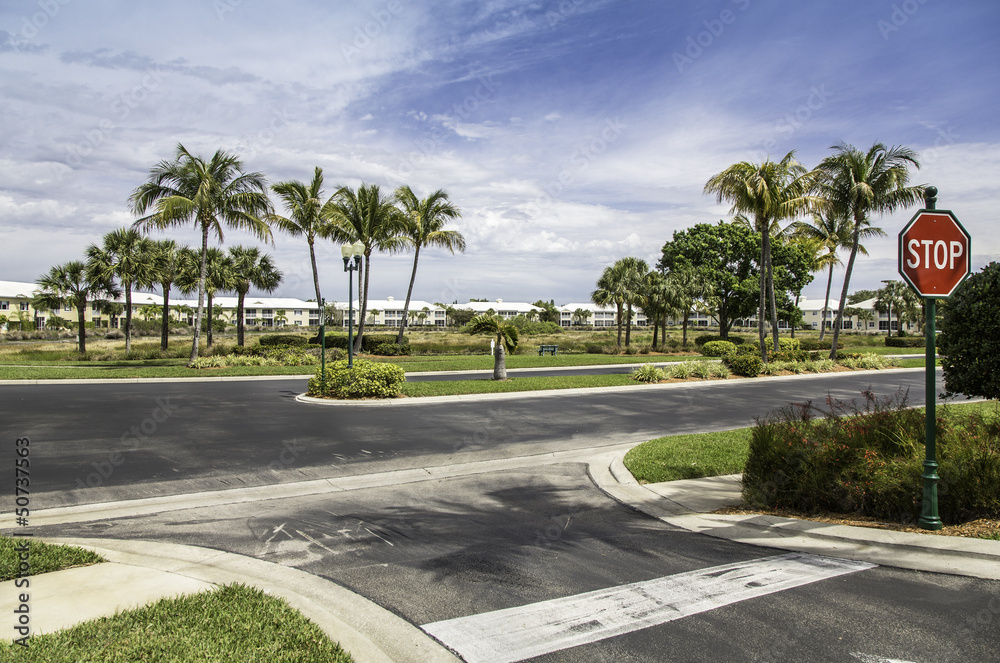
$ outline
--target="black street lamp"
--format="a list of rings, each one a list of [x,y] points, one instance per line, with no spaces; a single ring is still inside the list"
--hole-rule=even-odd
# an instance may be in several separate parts
[[[365,246],[363,242],[359,241],[353,244],[341,246],[341,251],[344,263],[344,271],[349,272],[349,281],[348,300],[349,308],[348,331],[348,347],[349,359],[348,368],[352,370],[353,366],[353,295],[352,272],[360,269],[361,261]]]

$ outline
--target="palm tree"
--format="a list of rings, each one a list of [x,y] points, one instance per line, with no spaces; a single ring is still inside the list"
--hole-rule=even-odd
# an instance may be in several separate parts
[[[161,288],[163,298],[161,328],[161,350],[167,350],[168,346],[170,311],[169,302],[170,292],[181,271],[183,258],[179,248],[174,240],[159,240],[153,242],[153,279]]]
[[[272,213],[268,219],[273,226],[293,236],[304,236],[308,244],[317,303],[322,300],[315,251],[315,241],[317,237],[325,237],[328,232],[328,220],[324,216],[324,208],[325,204],[322,200],[323,176],[322,168],[317,166],[314,170],[314,177],[308,185],[296,180],[283,181],[272,186],[272,190],[281,198],[289,213],[288,218]]]
[[[664,275],[657,271],[650,271],[645,275],[642,294],[639,304],[646,318],[653,322],[653,337],[652,342],[653,348],[657,347],[658,332],[662,323],[664,341],[666,334],[666,320],[668,313],[676,308],[675,299],[675,293],[670,283]]]
[[[32,304],[34,308],[58,310],[67,304],[76,308],[78,319],[78,349],[80,353],[86,353],[86,339],[85,314],[88,300],[95,300],[96,305],[101,306],[107,298],[119,297],[120,293],[115,287],[112,279],[101,276],[87,269],[86,264],[81,261],[71,261],[63,265],[52,266],[48,274],[41,276],[37,282],[42,291],[33,298]]]
[[[682,317],[682,346],[687,348],[687,334],[690,315],[697,302],[708,293],[708,287],[703,274],[698,268],[687,266],[683,266],[674,269],[667,273],[666,278],[673,293],[676,310]]]
[[[244,171],[242,162],[238,156],[219,149],[209,161],[192,154],[179,143],[173,161],[162,161],[151,169],[148,180],[132,192],[129,201],[132,212],[138,214],[152,213],[137,220],[133,227],[145,229],[154,228],[160,229],[193,222],[202,235],[198,287],[198,304],[190,362],[197,358],[206,287],[209,234],[215,234],[223,242],[223,224],[232,229],[245,230],[262,240],[269,241],[272,234],[266,220],[271,211],[264,174]]]
[[[461,217],[461,211],[451,203],[446,192],[439,189],[420,201],[409,186],[404,185],[398,188],[395,193],[396,202],[402,207],[405,218],[404,236],[406,243],[414,248],[414,257],[412,270],[403,312],[403,320],[407,319],[421,248],[425,246],[433,246],[448,249],[453,255],[456,250],[464,252],[466,245],[463,235],[458,230],[444,230],[447,221]],[[403,344],[404,325],[401,325],[398,333],[397,344]]]
[[[404,247],[406,242],[404,235],[406,221],[403,214],[393,203],[391,197],[382,194],[378,185],[361,184],[356,192],[347,186],[341,186],[324,207],[324,216],[330,220],[329,238],[342,244],[361,242],[364,247],[364,271],[363,284],[359,274],[359,299],[360,305],[358,329],[354,351],[360,353],[367,309],[371,264],[371,252],[377,250],[392,253]]]
[[[614,265],[605,268],[596,284],[596,288],[591,294],[591,302],[603,307],[614,305],[616,309],[617,337],[617,345],[621,348],[622,340],[622,330],[623,310],[626,296],[623,280],[619,272]]]
[[[126,353],[131,351],[131,328],[132,312],[131,295],[133,287],[152,284],[154,275],[153,266],[154,245],[152,241],[142,236],[134,229],[121,228],[104,235],[102,247],[91,244],[87,250],[87,266],[92,280],[100,282],[116,279],[125,293],[125,331]]]
[[[245,298],[251,288],[268,293],[274,292],[281,283],[283,275],[275,266],[273,261],[269,255],[261,253],[258,248],[239,245],[229,248],[228,258],[232,271],[231,290],[236,292],[238,299],[236,314],[237,322],[237,344],[243,347],[245,339],[245,321],[244,310]]]
[[[277,309],[275,312],[274,322],[275,321],[277,327],[283,327],[285,322],[287,322],[288,318],[287,313],[285,309]]]
[[[585,324],[587,319],[592,316],[592,311],[582,308],[577,308],[573,313],[573,319],[581,324]]]
[[[890,212],[921,202],[924,189],[923,185],[909,186],[910,166],[920,169],[915,150],[902,146],[887,147],[882,143],[876,143],[866,153],[844,142],[831,146],[835,153],[823,159],[818,168],[818,190],[833,214],[844,215],[852,220],[851,252],[846,269],[839,309],[834,326],[830,357],[836,359],[839,335],[848,296],[850,282],[863,231],[871,226],[872,215]]]
[[[761,235],[760,278],[758,317],[758,331],[761,354],[765,361],[767,357],[765,332],[766,302],[770,304],[770,322],[772,330],[774,350],[779,351],[776,301],[771,260],[771,234],[781,221],[793,218],[806,211],[809,206],[818,204],[820,200],[809,194],[815,175],[795,160],[793,150],[778,162],[767,160],[760,164],[745,161],[733,165],[710,178],[704,189],[705,193],[715,193],[717,202],[727,201],[732,203],[731,213],[753,215],[753,228]]]
[[[825,211],[814,213],[812,223],[797,221],[790,226],[792,237],[808,238],[819,241],[827,253],[818,257],[815,264],[817,271],[825,266],[828,267],[828,281],[826,289],[825,302],[821,317],[820,341],[825,337],[826,323],[834,267],[843,263],[836,254],[842,249],[850,249],[853,235],[853,223],[847,215],[836,215]],[[861,229],[859,239],[887,236],[882,228],[869,225]],[[858,253],[868,256],[868,252],[864,245],[858,244]]]
[[[471,319],[469,323],[469,332],[473,334],[481,334],[493,336],[496,342],[496,347],[494,353],[495,360],[493,380],[507,380],[505,360],[505,352],[511,352],[516,349],[519,339],[517,327],[511,322],[497,315],[481,314]]]
[[[206,346],[211,348],[214,338],[214,299],[216,295],[235,289],[235,277],[232,263],[228,256],[219,248],[209,247],[205,254],[206,276],[204,281],[206,337]],[[183,252],[181,271],[177,278],[177,288],[186,294],[198,290],[200,281],[200,260],[198,254],[192,250],[187,250]]]

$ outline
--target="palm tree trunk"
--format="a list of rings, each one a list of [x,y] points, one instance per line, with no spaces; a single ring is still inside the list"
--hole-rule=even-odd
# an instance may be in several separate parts
[[[308,240],[311,262],[317,306],[319,306],[322,299],[320,291],[320,285],[318,275],[317,263],[315,258],[314,241],[313,237],[309,235]],[[319,313],[323,316],[323,310]],[[242,340],[239,344],[242,345]]]
[[[655,349],[657,345],[657,340],[658,338],[657,334],[659,325],[659,315],[653,318],[654,327],[652,343],[652,347]]]
[[[359,353],[362,347],[362,338],[364,331],[364,327],[367,310],[367,303],[369,288],[370,258],[371,249],[365,251],[364,269],[364,278],[363,293],[360,298],[359,305],[360,310],[359,315],[358,331],[355,340],[354,350],[355,354]],[[359,277],[359,287],[361,285]]]
[[[855,219],[855,229],[852,235],[852,245],[851,252],[846,270],[844,282],[837,315],[835,318],[833,328],[833,337],[831,343],[831,350],[829,358],[835,360],[836,356],[840,329],[842,325],[842,320],[850,286],[850,280],[855,262],[859,244],[860,220]]]
[[[501,337],[498,338],[494,354],[495,356],[495,362],[493,378],[495,380],[506,380],[507,378],[505,359],[505,348]]]
[[[758,323],[758,333],[759,345],[762,359],[766,364],[767,360],[766,335],[764,329],[764,325],[766,313],[765,300],[766,302],[766,267],[764,249],[767,240],[764,238],[767,232],[766,229],[762,235],[762,244],[760,265],[759,284]]]
[[[778,320],[776,304],[776,296],[774,288],[773,270],[770,239],[768,234],[766,262],[767,260],[767,286],[770,308],[770,321],[773,340],[773,348],[775,352],[780,352],[778,325]]]
[[[125,283],[126,311],[125,329],[126,355],[131,351],[131,321],[132,317],[131,294],[131,283]]]
[[[244,312],[245,296],[246,292],[238,291],[237,324],[237,344],[242,347],[245,341],[245,325]],[[324,342],[322,338],[320,342]]]
[[[410,303],[411,299],[412,289],[414,285],[418,262],[419,257],[420,245],[416,243],[415,248],[415,252],[413,265],[403,313],[403,319],[400,324],[400,328],[397,339],[397,344],[402,346],[404,330],[404,322],[407,318]]]
[[[85,319],[86,299],[82,298],[77,308],[78,318],[78,340],[79,352],[82,354],[86,353],[86,338]]]
[[[193,340],[191,354],[189,360],[189,367],[198,358],[199,352],[200,328],[204,310],[205,287],[206,283],[207,267],[207,259],[208,237],[209,228],[206,221],[202,221],[202,248],[200,270],[198,284],[198,304],[195,319]]]
[[[683,319],[682,330],[682,347],[686,349],[687,347],[687,333],[690,311],[685,311]]]
[[[617,346],[620,348],[622,344],[622,307],[621,303],[616,302],[617,331]]]
[[[794,320],[795,314],[793,310],[793,322],[790,325],[790,335],[793,340],[795,337],[795,333],[797,324]],[[797,292],[794,305],[796,310],[798,308],[798,304],[800,300],[801,294]]]
[[[826,294],[824,307],[821,316],[821,330],[819,338],[821,342],[824,338],[826,329],[825,328],[825,322],[829,306],[830,290],[831,290],[833,271],[834,266],[832,262],[829,268],[828,281],[826,289]]]
[[[168,347],[169,323],[169,299],[170,283],[163,283],[163,301],[162,312],[161,335],[161,350],[166,351]]]
[[[213,303],[214,293],[210,292],[209,291],[207,299],[207,319],[206,317],[207,325],[207,340],[206,347],[211,349],[213,342],[213,331],[212,327],[213,309]]]
[[[629,347],[630,343],[630,335],[632,323],[632,306],[631,302],[628,302],[627,307],[626,325],[625,340],[625,348]]]

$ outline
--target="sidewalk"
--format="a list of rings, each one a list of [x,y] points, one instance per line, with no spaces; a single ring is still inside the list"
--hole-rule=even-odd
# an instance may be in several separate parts
[[[741,503],[740,475],[734,475],[640,485],[622,463],[623,454],[617,454],[606,468],[603,464],[591,465],[591,477],[603,491],[618,501],[679,528],[747,544],[844,558],[907,569],[989,579],[1000,579],[1000,541],[897,531],[835,524],[766,515],[727,515],[711,513],[725,506],[735,506]]]

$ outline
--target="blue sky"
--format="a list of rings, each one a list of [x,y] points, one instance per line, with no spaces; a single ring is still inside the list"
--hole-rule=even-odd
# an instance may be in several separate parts
[[[728,209],[701,192],[707,179],[736,161],[779,158],[791,149],[811,168],[840,140],[866,149],[878,141],[917,149],[923,165],[912,181],[940,187],[940,207],[953,209],[973,236],[974,268],[1000,257],[1000,235],[995,231],[1000,159],[997,108],[1000,97],[1000,5],[990,2],[843,0],[836,2],[608,0],[515,1],[397,0],[346,3],[179,0],[169,3],[61,0],[3,3],[0,13],[0,240],[4,280],[33,281],[52,265],[81,257],[87,244],[132,221],[125,200],[156,162],[172,155],[177,142],[207,157],[219,147],[241,153],[248,169],[264,172],[270,180],[309,179],[315,165],[324,168],[328,194],[339,184],[376,183],[389,190],[406,183],[420,196],[443,187],[464,213],[456,224],[469,242],[465,255],[423,252],[414,297],[445,303],[474,297],[585,302],[602,268],[627,254],[655,262],[661,246],[677,229],[728,218]],[[852,288],[877,287],[881,279],[896,278],[896,235],[914,211],[908,210],[876,220],[890,237],[868,243],[871,256],[858,262]],[[278,235],[268,249],[286,275],[282,296],[313,296],[305,241]],[[370,296],[405,296],[411,255],[375,256]],[[329,299],[347,298],[338,246],[320,246],[321,286]],[[186,227],[168,235],[194,245],[198,235]],[[824,279],[819,275],[805,295],[821,297]],[[234,231],[225,244],[255,241]]]

